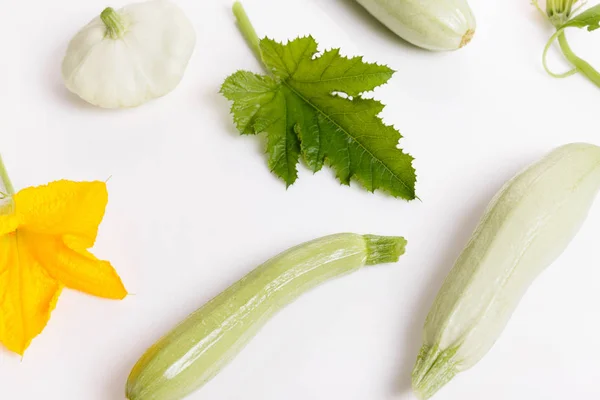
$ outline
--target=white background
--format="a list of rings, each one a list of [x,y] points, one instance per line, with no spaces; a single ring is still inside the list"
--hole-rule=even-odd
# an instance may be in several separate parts
[[[410,203],[338,184],[329,169],[313,175],[301,166],[299,181],[288,190],[268,171],[260,138],[238,136],[228,114],[229,105],[217,92],[224,78],[238,69],[262,71],[238,31],[230,11],[231,0],[178,0],[196,27],[198,42],[184,80],[172,94],[130,111],[106,111],[89,106],[67,92],[60,79],[60,63],[70,37],[107,5],[122,6],[125,1],[88,0],[18,1],[2,0],[2,22],[0,26],[0,148],[17,189],[58,179],[109,180],[110,200],[94,253],[113,262],[132,295],[121,302],[105,301],[66,289],[44,333],[35,339],[23,359],[0,349],[0,399],[123,400],[126,376],[144,350],[185,316],[265,260],[291,246],[322,235],[345,231],[406,236],[409,250],[398,264],[369,269],[327,284],[307,294],[275,316],[231,365],[190,399],[239,400],[370,400],[413,399],[408,380],[418,350],[423,321],[439,286],[478,221],[487,202],[506,179],[559,144],[575,141],[600,142],[598,119],[600,91],[580,76],[558,81],[543,73],[540,54],[552,30],[526,0],[470,0],[479,25],[473,42],[456,53],[433,53],[416,49],[392,35],[351,0],[245,0],[245,6],[260,34],[284,40],[311,33],[324,48],[339,46],[345,54],[385,63],[399,72],[374,95],[388,105],[382,116],[405,135],[400,145],[416,157],[420,201]],[[599,399],[600,261],[600,206],[596,206],[570,248],[532,285],[497,344],[477,366],[459,376],[435,397],[440,400]],[[600,66],[600,33],[569,32],[572,46]],[[552,64],[558,69],[567,67],[555,56]]]

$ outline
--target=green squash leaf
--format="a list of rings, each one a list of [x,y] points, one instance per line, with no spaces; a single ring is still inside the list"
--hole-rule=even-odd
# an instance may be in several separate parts
[[[564,29],[570,27],[582,28],[586,28],[590,32],[600,28],[600,5],[598,5],[588,9],[583,12],[572,18],[560,27],[559,29]]]
[[[379,189],[408,200],[414,199],[416,178],[412,157],[396,147],[402,135],[391,126],[386,126],[378,116],[385,106],[378,101],[360,96],[387,82],[394,73],[389,67],[364,62],[361,57],[347,58],[340,55],[337,48],[318,55],[317,42],[311,37],[304,37],[282,44],[266,38],[259,41],[260,57],[272,76],[259,75],[241,70],[226,78],[220,92],[233,103],[231,111],[238,130],[243,134],[266,133],[269,168],[289,186],[297,180],[297,165],[301,156],[310,169],[318,172],[325,163],[331,166],[342,183],[348,186],[353,178],[371,192]]]

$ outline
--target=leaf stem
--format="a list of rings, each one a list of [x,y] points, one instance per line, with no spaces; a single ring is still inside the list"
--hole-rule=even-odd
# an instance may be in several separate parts
[[[12,196],[14,193],[14,188],[11,181],[9,177],[5,166],[2,159],[1,154],[0,156],[0,180],[5,189],[7,193],[5,194],[8,196]]]
[[[583,74],[592,82],[597,86],[600,87],[600,73],[594,68],[586,61],[577,56],[572,50],[568,42],[564,33],[564,29],[562,29],[557,32],[558,34],[558,41],[561,49],[564,55],[571,64],[575,67],[577,71]]]
[[[252,49],[259,61],[262,63],[262,53],[260,47],[260,40],[249,18],[242,5],[239,1],[236,1],[233,6],[233,12],[235,16],[239,26],[239,28],[244,37]]]
[[[562,31],[558,29],[558,31],[554,33],[548,41],[544,49],[542,59],[544,68],[546,72],[550,75],[555,78],[565,78],[573,75],[577,73],[578,69],[576,67],[564,73],[558,74],[551,71],[547,63],[547,54],[551,46],[556,39]]]

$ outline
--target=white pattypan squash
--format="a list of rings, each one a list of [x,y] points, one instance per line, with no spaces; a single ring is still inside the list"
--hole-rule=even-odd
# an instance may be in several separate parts
[[[119,10],[107,8],[80,31],[76,35],[69,44],[62,66],[62,75],[67,88],[91,104],[105,108],[134,107],[169,93],[180,83],[195,46],[196,38],[193,26],[182,10],[174,4],[166,0],[152,0],[147,2],[131,4]]]

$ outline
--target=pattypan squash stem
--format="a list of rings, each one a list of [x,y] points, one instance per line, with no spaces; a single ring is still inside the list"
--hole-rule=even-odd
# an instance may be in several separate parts
[[[107,29],[106,36],[116,40],[122,38],[126,30],[126,27],[123,19],[112,7],[108,7],[101,12],[100,18],[104,23]]]
[[[1,155],[0,156],[0,180],[3,186],[6,193],[0,192],[0,198],[3,194],[10,197],[14,194],[14,188],[11,182],[4,164]]]
[[[589,80],[593,82],[596,86],[600,87],[600,73],[594,68],[586,61],[577,56],[572,50],[567,40],[563,30],[558,31],[558,41],[561,49],[564,55],[567,59],[576,69],[578,71],[585,75]]]
[[[260,40],[242,5],[239,1],[236,1],[233,6],[233,12],[237,20],[240,30],[252,49],[258,59],[262,64],[262,53],[260,47]]]

